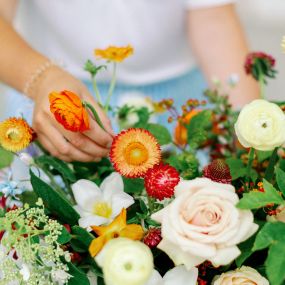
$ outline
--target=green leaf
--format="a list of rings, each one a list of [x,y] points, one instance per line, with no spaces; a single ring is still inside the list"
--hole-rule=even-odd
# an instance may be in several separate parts
[[[69,263],[67,264],[69,269],[68,273],[74,277],[70,278],[67,284],[70,285],[79,285],[77,284],[84,285],[90,285],[89,279],[88,278],[84,272],[71,263]]]
[[[143,214],[144,214],[148,213],[148,209],[145,203],[142,199],[139,199],[140,208]]]
[[[10,166],[13,161],[14,155],[14,154],[8,151],[7,151],[0,147],[0,169]]]
[[[277,168],[276,172],[276,176],[277,182],[279,189],[283,194],[285,197],[285,172],[279,168]]]
[[[77,225],[80,215],[76,212],[72,206],[63,196],[58,193],[54,191],[54,189],[39,178],[30,170],[31,183],[35,192],[43,201],[46,207],[46,208],[50,210],[52,214],[56,215],[62,222],[72,225]]]
[[[262,151],[256,150],[256,151],[258,162],[263,162],[265,160],[270,158],[273,152],[274,151]]]
[[[284,239],[285,225],[285,223],[279,222],[267,222],[263,227],[258,233],[256,237],[252,251],[254,251],[261,250],[266,248],[272,244]]]
[[[208,110],[205,110],[200,112],[191,119],[188,125],[186,125],[187,129],[187,137],[189,146],[194,149],[198,148],[199,146],[207,140],[208,132],[208,130],[211,126],[211,121],[212,111]]]
[[[241,252],[240,256],[236,259],[236,263],[237,267],[241,267],[244,262],[253,254],[252,248],[256,238],[256,235],[253,236],[244,242],[238,245],[239,248]]]
[[[139,178],[133,179],[131,179],[123,177],[124,186],[124,190],[126,193],[135,194],[140,194],[144,188],[144,180]]]
[[[285,253],[284,255],[285,249],[285,239],[281,240],[283,241],[279,241],[271,245],[268,254],[268,256],[265,263],[266,268],[266,272],[268,276],[271,285],[282,285],[285,278]]]
[[[58,238],[57,242],[61,244],[65,244],[67,243],[71,240],[71,236],[70,234],[64,226],[63,226],[61,234]]]
[[[283,200],[276,189],[269,182],[264,179],[263,184],[265,192],[258,192],[252,191],[249,193],[245,193],[242,198],[237,205],[238,208],[243,209],[255,209],[266,206],[268,204],[274,203],[279,205],[285,202]]]
[[[244,177],[247,173],[245,165],[243,163],[240,159],[234,158],[229,158],[225,160],[230,169],[231,177],[232,175],[232,180],[235,180],[241,177]]]
[[[68,164],[54,157],[52,157],[47,155],[43,155],[35,159],[36,163],[37,163],[40,165],[45,165],[50,170],[54,169],[60,173],[64,178],[71,182],[75,182],[76,180],[76,178],[74,174],[70,168],[69,168]]]
[[[87,252],[89,248],[89,246],[94,238],[94,236],[90,233],[84,229],[78,226],[73,226],[72,229],[72,237],[71,244],[74,249],[75,250],[79,252]]]
[[[172,142],[172,138],[171,135],[166,127],[163,126],[158,124],[154,124],[148,123],[145,128],[153,134],[158,141],[158,142],[160,145],[164,145],[168,144]]]

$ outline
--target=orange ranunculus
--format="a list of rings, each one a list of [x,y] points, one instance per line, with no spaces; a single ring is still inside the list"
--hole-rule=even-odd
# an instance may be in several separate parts
[[[126,209],[122,209],[121,213],[116,217],[110,225],[104,226],[91,226],[92,230],[99,236],[94,239],[91,243],[89,247],[89,251],[92,257],[95,257],[101,250],[108,241],[114,238],[123,237],[128,238],[134,240],[142,240],[144,233],[143,229],[140,225],[132,224],[127,224],[126,219],[127,218]]]
[[[95,49],[95,53],[94,51],[96,57],[104,59],[115,62],[122,62],[124,59],[133,54],[133,47],[130,45],[123,47],[109,46],[108,48],[104,49]]]
[[[176,143],[181,146],[185,146],[187,143],[187,129],[184,124],[189,124],[192,118],[200,112],[200,110],[194,109],[193,108],[182,120],[182,122],[178,122],[177,126],[175,128],[174,134],[174,138]]]
[[[64,128],[70,131],[77,132],[81,132],[85,131],[89,129],[89,120],[88,113],[80,98],[77,95],[70,91],[64,90],[59,93],[57,92],[53,92],[49,94],[50,108],[51,112],[54,114],[55,118],[60,124],[64,126]]]

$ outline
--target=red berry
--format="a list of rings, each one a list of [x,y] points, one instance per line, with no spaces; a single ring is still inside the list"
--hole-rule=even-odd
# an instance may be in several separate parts
[[[155,248],[159,244],[162,239],[161,233],[161,229],[155,228],[151,228],[147,233],[144,238],[143,241],[149,248]]]
[[[71,228],[69,224],[63,224],[63,225],[68,232],[71,233]]]
[[[169,165],[160,163],[156,165],[146,173],[145,180],[145,187],[148,195],[159,200],[163,200],[163,199],[172,197],[174,193],[174,189],[177,184],[179,183],[180,179],[178,171],[173,167]]]
[[[216,182],[227,184],[231,184],[232,180],[231,173],[230,175],[230,170],[227,164],[221,159],[216,159],[203,169],[203,173],[204,177],[208,178]]]

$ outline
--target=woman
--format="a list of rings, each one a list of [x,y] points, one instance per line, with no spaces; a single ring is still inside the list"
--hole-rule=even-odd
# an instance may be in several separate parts
[[[135,55],[125,61],[119,67],[117,96],[124,92],[140,91],[157,99],[172,97],[177,101],[183,102],[188,98],[197,97],[205,85],[202,77],[195,67],[196,59],[210,85],[212,75],[224,80],[233,72],[239,74],[240,84],[232,94],[230,99],[235,107],[239,107],[258,96],[258,89],[256,84],[244,74],[242,64],[248,50],[241,27],[234,10],[232,0],[68,0],[56,0],[42,1],[38,0],[20,1],[12,1],[0,0],[0,80],[22,93],[25,92],[34,102],[33,125],[43,146],[53,155],[63,160],[92,161],[107,155],[112,139],[113,133],[108,119],[81,81],[88,80],[88,74],[82,71],[85,60],[91,55],[94,48],[104,48],[111,44],[120,46],[131,44],[135,50]],[[95,106],[108,132],[103,132],[96,123],[92,122],[90,130],[80,134],[66,131],[56,122],[49,110],[48,95],[52,91],[59,91],[64,89],[71,90]],[[16,19],[20,24],[21,30],[15,31],[10,22],[16,6]],[[50,59],[59,59],[64,62],[66,70],[50,63]],[[103,89],[110,76],[106,73],[98,78]]]

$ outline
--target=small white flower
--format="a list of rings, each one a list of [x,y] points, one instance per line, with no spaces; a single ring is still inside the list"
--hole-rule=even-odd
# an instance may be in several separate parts
[[[34,160],[30,154],[26,153],[20,153],[19,155],[19,159],[25,164],[28,166],[32,165],[34,162]]]
[[[124,192],[124,186],[122,178],[119,174],[114,172],[106,178],[101,184],[100,188],[94,183],[90,181],[86,180],[80,180],[72,185],[72,190],[77,204],[74,208],[77,210],[81,217],[79,220],[79,224],[81,227],[89,229],[90,226],[94,225],[98,226],[104,224],[110,223],[121,211],[123,208],[127,208],[134,203],[133,197]]]
[[[24,281],[28,281],[30,277],[30,272],[29,268],[27,264],[22,264],[20,271],[20,273],[22,276]]]
[[[69,274],[66,271],[62,270],[55,270],[51,272],[51,274],[53,282],[56,282],[56,284],[61,285],[62,285],[66,284],[68,280],[73,276]]]
[[[269,151],[284,144],[285,140],[285,114],[278,105],[274,104],[262,99],[258,99],[253,101],[245,106],[244,107],[239,114],[238,119],[235,125],[235,131],[239,141],[245,148],[252,147],[258,150],[265,151]]]
[[[144,285],[150,277],[153,271],[153,258],[152,254],[150,250],[146,245],[141,242],[132,240],[125,238],[116,238],[118,239],[113,239],[106,244],[102,250],[96,257],[95,259],[97,263],[103,270],[104,276],[104,280],[107,285]]]

